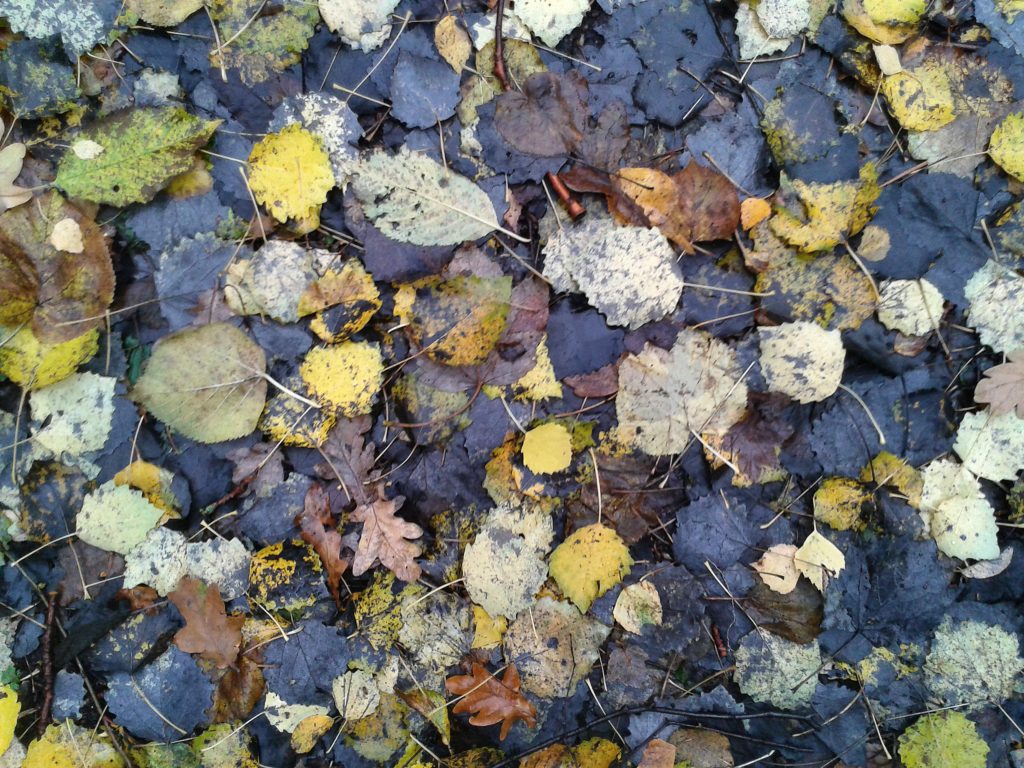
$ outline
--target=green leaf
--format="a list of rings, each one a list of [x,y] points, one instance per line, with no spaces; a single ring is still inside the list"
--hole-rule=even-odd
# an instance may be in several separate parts
[[[926,715],[917,720],[900,738],[899,754],[902,764],[908,768],[981,768],[985,766],[989,747],[979,736],[973,723],[959,711],[946,711]]]
[[[169,426],[198,442],[211,443],[242,437],[255,429],[266,400],[265,359],[263,351],[240,330],[224,322],[178,332],[164,338],[156,346],[143,374],[133,392],[133,398]]]
[[[81,157],[74,145],[66,151],[59,164],[55,185],[71,196],[94,202],[119,206],[151,200],[174,176],[190,169],[194,152],[206,143],[221,121],[204,121],[177,107],[134,109],[113,114],[83,131],[79,138],[96,143],[103,149],[93,157]]]

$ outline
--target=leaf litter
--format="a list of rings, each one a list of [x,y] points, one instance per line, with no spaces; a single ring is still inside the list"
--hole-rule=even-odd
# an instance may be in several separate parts
[[[333,764],[357,766],[590,765],[867,764],[886,752],[907,766],[1009,763],[1023,713],[1019,620],[1024,307],[1019,7],[983,0],[952,9],[924,2],[767,0],[711,5],[609,0],[440,5],[391,0],[322,0],[318,3],[6,0],[0,156],[0,600],[0,764],[92,768]]]

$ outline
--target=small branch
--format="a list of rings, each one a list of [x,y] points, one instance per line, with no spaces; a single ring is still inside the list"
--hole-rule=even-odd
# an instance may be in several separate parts
[[[51,712],[54,695],[54,680],[53,631],[55,624],[58,591],[51,591],[48,595],[46,619],[44,632],[41,641],[42,663],[42,671],[44,691],[43,698],[40,708],[37,729],[38,736],[42,737],[51,719]]]

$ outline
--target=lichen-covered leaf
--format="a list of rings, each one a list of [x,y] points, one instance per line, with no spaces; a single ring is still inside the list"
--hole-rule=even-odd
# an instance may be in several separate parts
[[[564,594],[585,614],[592,602],[617,584],[629,573],[633,560],[626,545],[614,530],[598,523],[574,531],[558,546],[549,559],[550,574]]]
[[[319,11],[329,29],[337,33],[348,44],[365,52],[371,51],[383,44],[390,34],[392,26],[390,22],[391,15],[400,0],[319,0]]]
[[[837,390],[842,378],[845,360],[845,351],[839,330],[826,331],[815,323],[800,321],[759,330],[762,371],[771,390],[781,392],[802,403],[815,402],[827,399]]]
[[[138,107],[112,114],[91,125],[80,134],[80,140],[92,141],[103,147],[103,151],[93,157],[82,157],[71,148],[65,152],[58,167],[55,185],[71,197],[118,206],[149,201],[176,175],[190,169],[194,152],[206,143],[221,121],[204,121],[177,107]]]
[[[1019,638],[1001,627],[974,620],[956,621],[947,616],[937,630],[924,665],[925,679],[931,693],[944,703],[965,705],[974,710],[982,708],[988,703],[999,704],[1015,694],[1024,668],[1024,660],[1020,656]]]
[[[899,738],[899,755],[901,763],[908,768],[936,768],[940,766],[986,766],[989,746],[978,733],[975,725],[962,712],[953,710],[930,713],[919,718]]]
[[[964,291],[970,305],[968,321],[977,330],[982,342],[997,351],[1007,352],[1024,348],[1024,278],[1009,268],[990,259],[967,282]]]
[[[339,344],[315,348],[307,354],[300,367],[300,374],[307,389],[326,408],[346,417],[352,417],[368,413],[380,388],[383,376],[383,364],[379,348],[375,344],[349,341]]]
[[[966,413],[959,427],[954,449],[967,468],[976,475],[997,482],[1015,479],[1018,471],[1024,467],[1024,421],[1009,413],[998,415],[988,412]]]
[[[525,24],[548,46],[557,46],[562,39],[579,25],[590,6],[590,0],[518,0],[515,6],[516,15]]]
[[[741,690],[755,700],[788,710],[797,710],[809,706],[816,686],[818,672],[821,665],[821,655],[817,640],[801,645],[766,632],[754,631],[747,635],[735,652],[736,680]]]
[[[878,308],[879,321],[888,328],[912,336],[918,336],[927,334],[938,328],[943,314],[943,296],[926,278],[917,280],[894,280],[886,282],[882,287]]]
[[[81,540],[100,549],[126,555],[135,547],[143,542],[151,529],[156,526],[164,512],[153,505],[139,492],[125,485],[115,485],[113,481],[108,481],[86,496],[77,517],[77,532]]]

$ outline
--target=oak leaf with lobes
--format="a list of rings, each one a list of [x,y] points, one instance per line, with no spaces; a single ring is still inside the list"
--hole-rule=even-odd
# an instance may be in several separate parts
[[[245,621],[245,616],[228,616],[216,585],[207,585],[196,579],[187,576],[181,580],[176,590],[167,596],[185,618],[185,627],[176,633],[174,641],[180,650],[190,653],[198,653],[221,668],[229,667],[237,657],[241,643],[241,628]]]
[[[378,485],[376,498],[357,507],[351,514],[352,521],[363,523],[363,527],[352,565],[353,574],[357,576],[367,571],[378,561],[403,581],[412,582],[419,578],[422,569],[414,560],[421,552],[421,548],[410,540],[420,537],[424,531],[417,525],[404,520],[395,514],[404,501],[404,497],[398,496],[393,499],[385,499],[383,485]]]
[[[464,697],[452,709],[456,714],[473,713],[468,721],[473,725],[486,726],[501,723],[499,738],[503,741],[514,723],[520,720],[532,728],[536,726],[536,709],[520,691],[520,676],[514,664],[509,665],[501,679],[491,675],[481,664],[473,663],[471,675],[456,675],[447,679],[444,684],[448,692]]]

